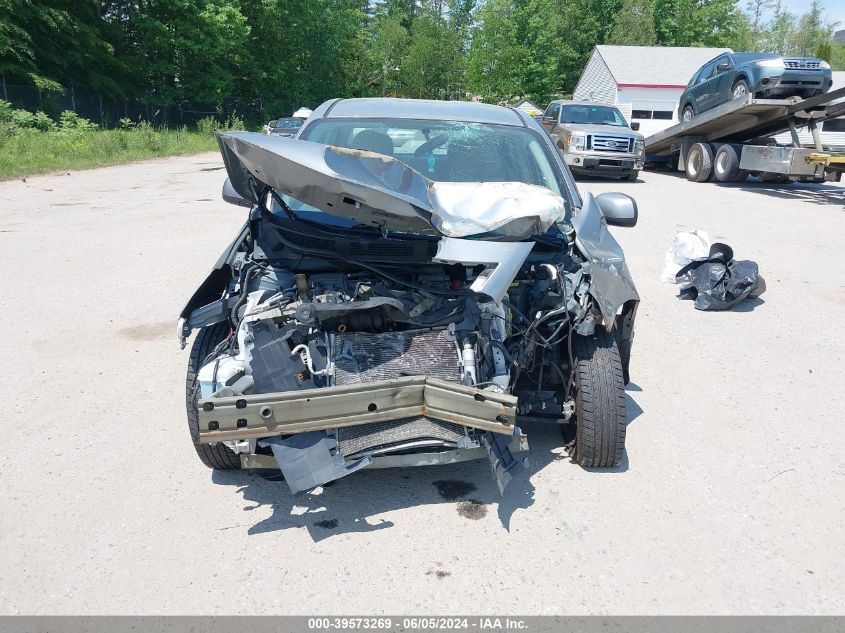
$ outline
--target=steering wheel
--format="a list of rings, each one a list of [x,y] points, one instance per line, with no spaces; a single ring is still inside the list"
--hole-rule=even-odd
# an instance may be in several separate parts
[[[439,147],[448,141],[448,136],[445,134],[441,134],[434,137],[417,147],[414,152],[414,157],[421,157],[432,152],[435,149]]]

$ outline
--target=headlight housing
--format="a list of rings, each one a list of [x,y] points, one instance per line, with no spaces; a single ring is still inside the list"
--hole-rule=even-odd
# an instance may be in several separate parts
[[[770,68],[781,68],[781,69],[786,67],[783,58],[777,58],[773,59],[758,60],[754,64],[759,67]]]
[[[642,139],[635,139],[634,144],[634,152],[637,153],[642,153],[644,150],[644,140]]]
[[[586,146],[586,137],[585,133],[581,132],[573,132],[569,138],[569,143],[570,149],[573,149],[577,151],[581,151],[585,150]]]
[[[823,60],[821,60],[820,63],[820,68],[825,69],[830,69],[830,64],[827,62]]]

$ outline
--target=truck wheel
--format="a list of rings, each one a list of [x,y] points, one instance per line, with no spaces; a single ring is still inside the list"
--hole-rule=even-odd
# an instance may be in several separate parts
[[[750,93],[748,84],[744,79],[740,79],[733,85],[732,90],[733,99],[744,99]]]
[[[573,343],[575,382],[575,410],[576,432],[574,458],[579,465],[587,467],[614,467],[620,464],[624,451],[627,420],[622,363],[614,337],[598,326],[593,336],[589,337],[574,336]]]
[[[629,172],[624,176],[623,175],[623,180],[630,181],[628,182],[633,182],[637,181],[639,174],[639,170],[633,170]]]
[[[203,464],[211,468],[221,470],[229,470],[240,469],[240,457],[228,447],[220,442],[214,445],[199,442],[199,428],[197,403],[199,396],[199,388],[197,380],[197,375],[203,362],[219,343],[224,340],[229,331],[230,327],[228,322],[221,322],[199,330],[191,349],[186,379],[186,404],[189,433],[196,452]]]
[[[687,105],[682,111],[681,122],[687,122],[693,119],[695,115],[693,110],[691,106]]]
[[[686,175],[688,180],[695,182],[703,182],[708,181],[712,173],[713,165],[713,150],[711,145],[707,143],[694,143],[690,148],[686,158]]]
[[[714,157],[713,170],[715,179],[719,182],[728,182],[743,181],[748,177],[748,172],[739,168],[739,159],[736,151],[734,147],[728,144],[725,144],[720,146]]]

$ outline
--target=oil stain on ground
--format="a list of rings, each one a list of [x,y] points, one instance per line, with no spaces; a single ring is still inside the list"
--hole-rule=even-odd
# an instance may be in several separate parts
[[[468,499],[459,503],[457,507],[457,511],[460,516],[472,520],[479,520],[486,516],[487,512],[487,508],[486,505],[479,501],[472,499]]]
[[[338,519],[327,519],[314,522],[313,525],[324,529],[335,529],[338,525]]]
[[[153,323],[127,327],[117,331],[120,336],[133,340],[140,340],[149,341],[167,337],[173,328],[171,323],[166,322]]]
[[[468,494],[477,490],[476,486],[469,482],[458,480],[439,480],[432,483],[436,486],[440,496],[446,500],[452,501],[464,497]]]
[[[437,570],[435,571],[430,571],[426,572],[426,576],[435,575],[439,579],[443,579],[447,577],[451,576],[451,572],[443,570]]]

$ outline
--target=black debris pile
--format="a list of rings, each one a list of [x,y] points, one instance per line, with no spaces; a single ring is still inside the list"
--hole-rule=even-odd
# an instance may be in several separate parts
[[[709,255],[692,261],[676,273],[676,280],[680,287],[679,299],[695,300],[695,309],[704,310],[728,310],[747,298],[760,296],[766,288],[763,278],[759,275],[757,262],[747,260],[736,261],[733,257],[733,251],[730,246],[722,243],[713,243]]]

